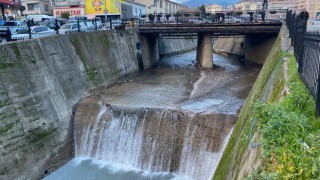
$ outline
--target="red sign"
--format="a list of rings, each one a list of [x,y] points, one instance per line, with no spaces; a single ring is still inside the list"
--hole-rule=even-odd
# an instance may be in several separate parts
[[[60,15],[64,12],[69,12],[70,14],[70,16],[80,15],[79,16],[81,15],[81,10],[63,10],[61,11],[56,11],[56,16],[62,16]]]
[[[8,4],[12,4],[10,5],[14,4],[12,0],[0,0],[0,3]]]

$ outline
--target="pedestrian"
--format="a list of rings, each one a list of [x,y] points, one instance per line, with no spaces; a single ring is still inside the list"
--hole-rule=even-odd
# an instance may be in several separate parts
[[[299,12],[301,13],[297,16],[302,20],[306,20],[306,22],[309,18],[309,14],[306,10],[305,7],[302,12]]]
[[[31,26],[32,26],[36,25],[34,23],[34,19],[32,17],[31,22]]]
[[[8,42],[12,40],[11,37],[11,32],[9,28],[7,28],[6,33],[6,41]]]

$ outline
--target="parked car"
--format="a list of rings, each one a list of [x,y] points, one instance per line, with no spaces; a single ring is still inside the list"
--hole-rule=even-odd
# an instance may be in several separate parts
[[[27,25],[26,23],[22,21],[18,21],[12,20],[13,21],[8,21],[4,22],[4,24],[0,26],[0,37],[6,37],[6,36],[7,29],[8,27],[11,32],[11,34],[16,34],[19,30],[23,29],[27,29]]]
[[[59,30],[59,33],[62,34],[77,32],[78,32],[78,24],[76,23],[68,23],[66,24],[65,24],[62,26],[61,27]],[[83,31],[81,25],[80,23],[80,31]]]
[[[188,23],[189,24],[209,24],[210,22],[210,21],[203,18],[197,18],[193,19],[190,19]]]
[[[34,26],[30,28],[31,36],[32,39],[37,38],[53,35],[55,34],[55,31],[45,26]],[[29,34],[28,29],[22,29],[17,32],[17,33],[12,35],[11,38],[17,40],[23,40],[28,39],[30,38]]]
[[[224,19],[224,23],[238,23],[242,22],[242,20],[238,18],[231,16],[226,16]]]

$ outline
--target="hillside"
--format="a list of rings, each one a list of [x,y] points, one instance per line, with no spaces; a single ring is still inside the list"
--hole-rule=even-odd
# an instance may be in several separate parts
[[[227,6],[235,3],[239,1],[237,0],[227,0],[229,1],[223,0],[189,0],[189,1],[182,3],[184,5],[189,7],[190,8],[198,7],[199,6],[203,4],[204,5],[214,4],[218,4],[225,7]]]

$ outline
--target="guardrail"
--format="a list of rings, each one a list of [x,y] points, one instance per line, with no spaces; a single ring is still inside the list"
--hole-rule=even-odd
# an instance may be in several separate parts
[[[242,23],[265,22],[280,22],[281,20],[285,20],[287,11],[286,9],[282,9],[278,10],[268,10],[246,11],[233,11],[231,12],[219,11],[212,13],[207,13],[203,14],[199,12],[187,12],[169,13],[165,13],[141,14],[139,17],[139,26],[154,26],[154,25],[158,26],[171,24],[176,25],[190,25],[207,24],[228,23],[226,24]]]
[[[288,11],[286,18],[287,25],[291,39],[291,43],[294,47],[294,54],[296,59],[298,63],[298,71],[302,80],[310,92],[312,96],[314,96],[316,100],[316,112],[317,116],[320,116],[320,80],[319,82],[320,74],[320,34],[312,32],[307,32],[307,18],[302,16],[304,15],[300,13],[299,16],[291,11]]]
[[[0,26],[0,41],[13,41],[31,39],[60,34],[64,34],[80,32],[100,31],[113,29],[122,30],[128,27],[133,27],[138,24],[138,19],[121,20],[123,19],[111,19],[104,23],[101,22],[94,19],[90,21],[85,21],[78,19],[67,21],[68,23],[63,24],[58,23],[58,20],[52,21],[41,22],[40,24],[35,24],[30,20],[26,21],[23,25],[15,26]]]

